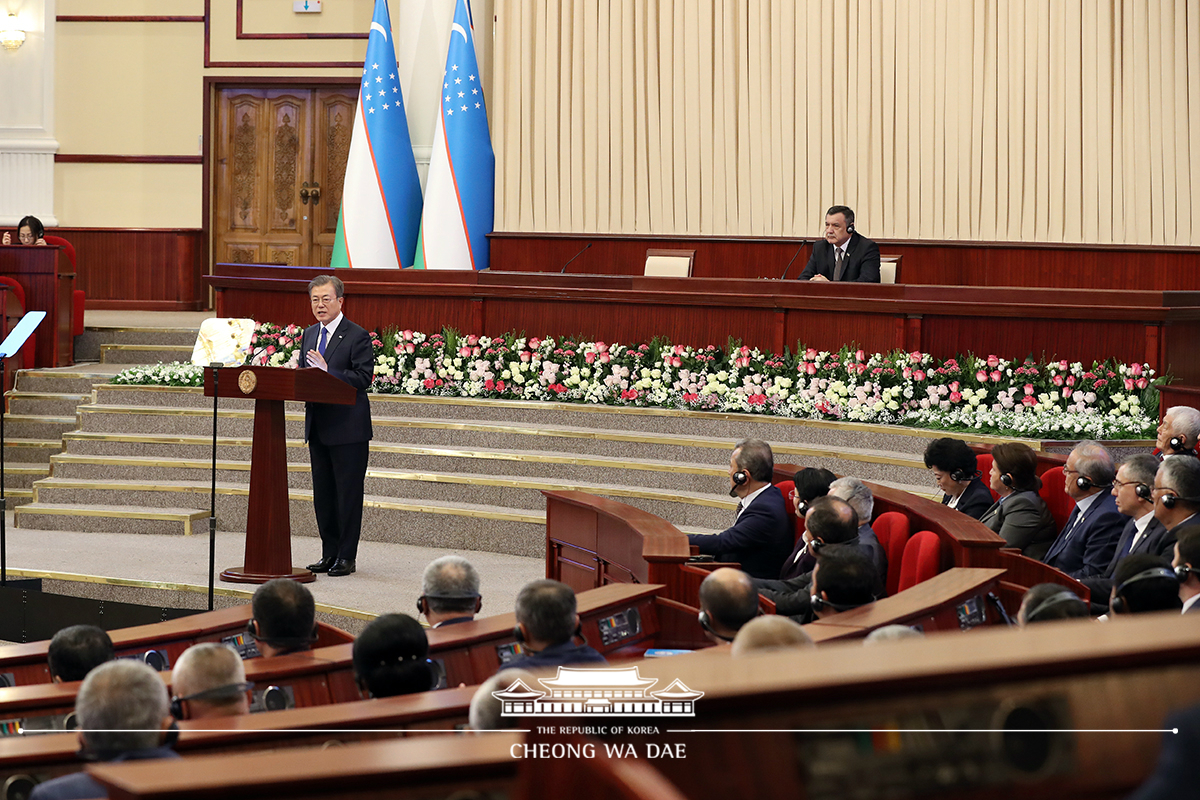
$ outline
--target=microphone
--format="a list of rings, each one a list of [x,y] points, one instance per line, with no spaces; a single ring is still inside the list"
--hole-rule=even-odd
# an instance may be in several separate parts
[[[568,265],[581,255],[593,245],[593,242],[588,242],[584,247],[567,261],[560,270],[560,274],[564,274]]]
[[[808,244],[807,240],[802,240],[800,245],[797,250],[788,263],[783,274],[781,275],[780,280],[786,279],[786,277],[790,268],[804,247]]]
[[[252,365],[254,358],[260,353],[264,351],[270,344],[265,344],[255,350],[248,356],[247,356],[242,365]]]

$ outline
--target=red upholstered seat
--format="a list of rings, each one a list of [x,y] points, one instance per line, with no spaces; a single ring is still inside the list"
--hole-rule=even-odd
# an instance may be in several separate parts
[[[79,336],[84,333],[85,292],[76,288],[73,292],[72,303],[72,336]],[[61,237],[48,234],[43,237],[48,245],[56,245],[62,247],[71,266],[71,272],[77,272],[76,250],[68,240]]]
[[[885,583],[888,594],[893,595],[898,591],[905,547],[909,539],[910,531],[910,523],[908,517],[900,512],[891,511],[881,514],[873,521],[872,527],[884,549],[888,565],[888,573],[885,577]]]
[[[993,458],[990,454],[977,454],[977,468],[981,475],[981,479],[988,488],[992,495],[994,502],[1000,498],[995,491],[991,489],[989,475],[993,462]]]
[[[920,531],[910,538],[904,548],[897,591],[903,591],[938,574],[941,566],[941,541],[938,535],[931,531]]]
[[[10,298],[8,311],[10,318],[23,316],[27,308],[24,288],[13,278],[6,276],[0,276],[0,283],[7,287]],[[26,369],[33,368],[35,364],[36,342],[36,333],[30,335],[21,351],[21,363],[20,368]],[[18,320],[13,318],[9,324],[15,325]],[[3,332],[5,336],[8,332]]]
[[[1065,491],[1065,478],[1062,467],[1054,467],[1041,474],[1042,486],[1038,493],[1046,503],[1050,510],[1060,532],[1066,523],[1074,507],[1074,503]]]
[[[804,525],[803,520],[798,519],[793,512],[792,502],[790,496],[794,489],[794,481],[789,480],[776,483],[775,485],[783,495],[788,510],[792,520],[794,539],[794,543],[799,540],[804,530]]]

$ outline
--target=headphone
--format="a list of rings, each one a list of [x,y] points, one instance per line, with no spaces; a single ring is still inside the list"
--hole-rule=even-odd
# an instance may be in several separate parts
[[[1176,455],[1187,455],[1198,456],[1197,449],[1187,447],[1184,438],[1179,436],[1174,436],[1169,441],[1169,445]]]
[[[1200,503],[1200,497],[1181,496],[1173,494],[1163,494],[1160,498],[1164,507],[1170,510],[1174,509],[1179,500],[1195,503]],[[1142,495],[1139,490],[1139,497],[1142,497]]]
[[[236,696],[252,689],[254,684],[250,682],[240,682],[211,688],[185,696],[172,696],[170,703],[170,714],[177,720],[184,719],[183,702],[193,700],[205,700],[234,699]]]
[[[1180,583],[1186,582],[1192,574],[1196,574],[1200,575],[1200,570],[1194,568],[1189,564],[1184,564],[1173,568],[1174,575]]]
[[[1096,484],[1088,477],[1081,474],[1076,479],[1076,485],[1080,490],[1085,491],[1095,488],[1104,489],[1111,489],[1113,484],[1101,485]]]
[[[1138,483],[1135,488],[1135,495],[1141,500],[1153,502],[1152,488],[1148,485],[1144,483]]]
[[[953,480],[959,482],[973,480],[981,477],[982,473],[978,470],[969,473],[959,467],[949,473],[949,477]]]
[[[317,628],[315,622],[312,633],[306,637],[266,637],[259,634],[259,625],[256,619],[251,618],[247,625],[246,633],[257,641],[262,641],[275,648],[288,652],[305,648],[317,641]]]
[[[740,469],[731,476],[733,484],[729,491],[729,497],[737,497],[737,488],[747,483],[749,479],[749,474],[745,471]]]
[[[1033,622],[1038,614],[1053,606],[1072,601],[1083,603],[1083,601],[1074,593],[1065,589],[1058,592],[1040,603],[1033,610],[1025,612],[1025,622]]]
[[[1002,484],[1010,489],[1014,487],[1014,481],[1010,473],[1002,473],[1000,479]]]
[[[1191,571],[1189,567],[1172,568],[1160,567],[1154,567],[1134,575],[1115,588],[1115,596],[1110,603],[1111,612],[1119,614],[1132,612],[1122,595],[1125,589],[1132,584],[1137,582],[1155,579],[1170,579],[1176,581],[1186,580],[1186,575]],[[1183,578],[1178,577],[1180,570],[1186,570]]]
[[[698,615],[698,621],[703,630],[719,640],[729,643],[734,642],[734,637],[728,637],[718,633],[713,629],[708,612],[702,609]]]
[[[874,600],[864,603],[845,604],[837,603],[827,600],[816,594],[810,595],[810,604],[813,611],[817,613],[828,609],[840,612],[849,610],[860,607],[874,601]]]

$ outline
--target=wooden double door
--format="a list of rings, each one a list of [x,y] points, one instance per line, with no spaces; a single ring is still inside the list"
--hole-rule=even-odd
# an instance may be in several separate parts
[[[213,262],[281,264],[296,266],[329,266],[335,238],[342,188],[357,99],[357,85],[344,88],[222,88],[216,97]]]

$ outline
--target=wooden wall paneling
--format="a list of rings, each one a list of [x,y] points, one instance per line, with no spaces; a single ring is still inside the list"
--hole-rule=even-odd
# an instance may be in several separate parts
[[[886,352],[902,346],[903,342],[897,339],[897,325],[904,325],[904,315],[866,313],[852,314],[836,311],[825,311],[791,308],[787,313],[788,321],[784,343],[795,352],[797,346],[812,347],[821,350],[836,350],[842,346],[856,343],[860,347],[868,352]]]
[[[922,322],[922,350],[942,359],[969,352],[982,356],[993,354],[1015,359],[1023,359],[1027,356],[1063,359],[1088,363],[1095,359],[1113,357],[1127,361],[1141,361],[1144,355],[1145,326],[1139,322],[1108,321],[1102,324],[1086,320],[1056,319],[1051,315],[1041,319],[1029,318],[1006,319],[1002,321],[959,316],[926,316]]]
[[[77,253],[76,288],[85,291],[87,307],[97,309],[198,310],[205,305],[201,280],[202,231],[186,229],[147,229],[55,228],[53,232],[71,242]]]
[[[1189,319],[1168,320],[1162,329],[1163,353],[1161,372],[1173,376],[1176,382],[1186,386],[1200,387],[1200,320]]]

